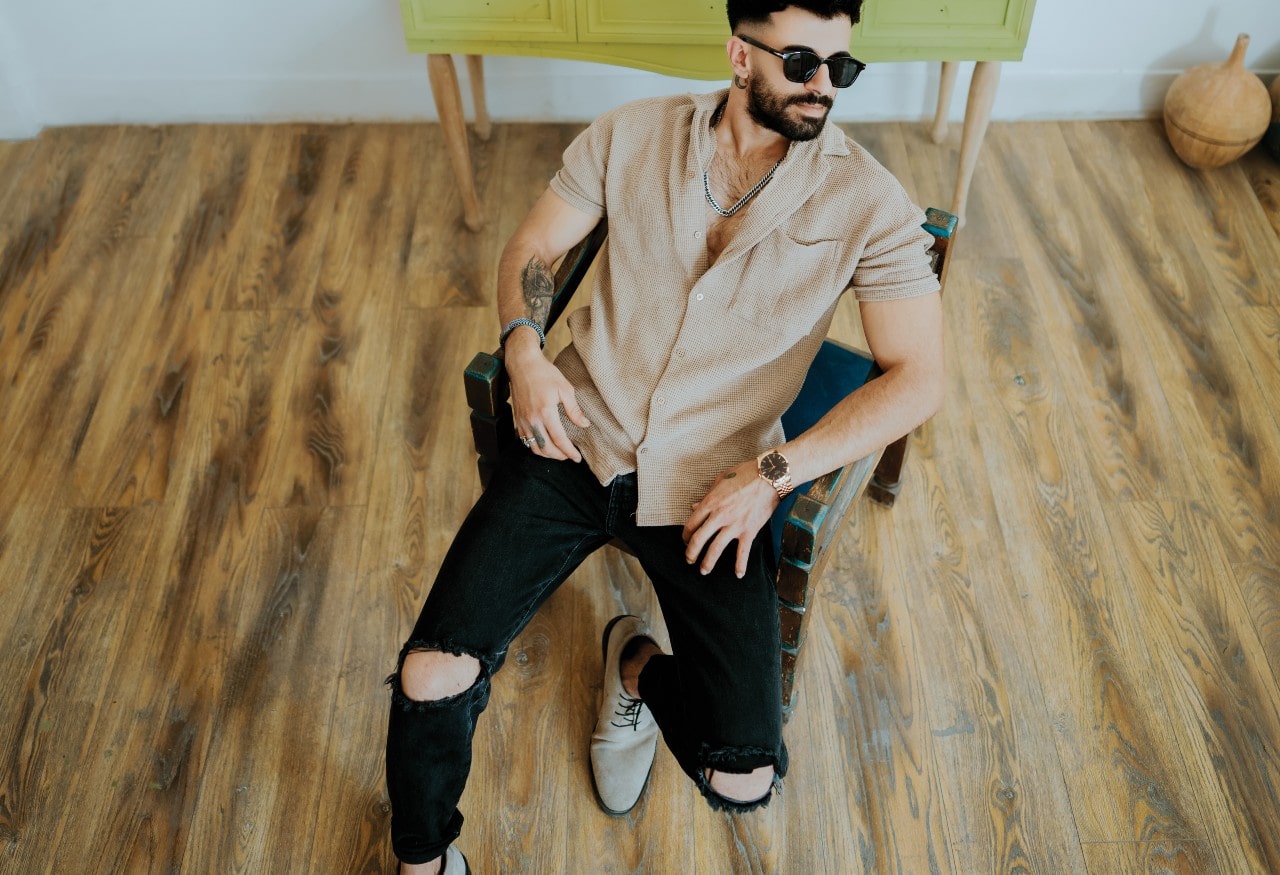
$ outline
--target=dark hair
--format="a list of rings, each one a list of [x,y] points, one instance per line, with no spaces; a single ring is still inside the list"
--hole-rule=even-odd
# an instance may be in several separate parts
[[[796,7],[807,11],[821,18],[830,19],[843,15],[849,17],[853,24],[858,24],[863,0],[809,0],[809,2],[788,2],[778,0],[727,0],[727,11],[731,32],[736,33],[740,24],[745,23],[766,24],[773,13],[783,11],[790,7]]]

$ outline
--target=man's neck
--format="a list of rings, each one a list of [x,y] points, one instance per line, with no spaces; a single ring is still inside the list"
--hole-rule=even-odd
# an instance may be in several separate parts
[[[746,90],[731,87],[728,99],[715,130],[717,149],[723,156],[738,160],[780,160],[787,152],[790,142],[786,137],[757,123],[748,110]]]

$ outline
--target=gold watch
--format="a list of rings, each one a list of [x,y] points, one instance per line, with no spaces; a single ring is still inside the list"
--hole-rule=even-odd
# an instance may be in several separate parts
[[[780,499],[792,492],[794,488],[790,472],[789,462],[780,452],[773,450],[758,457],[757,462],[758,474],[775,489]]]

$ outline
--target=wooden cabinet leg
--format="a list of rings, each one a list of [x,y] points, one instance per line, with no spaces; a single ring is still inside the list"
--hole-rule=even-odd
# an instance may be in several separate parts
[[[990,118],[991,111],[999,81],[1001,61],[981,61],[976,64],[970,86],[965,115],[957,185],[952,210],[962,225],[965,219],[965,210],[972,177]]]
[[[484,223],[475,187],[456,71],[451,55],[429,54],[427,60],[430,83],[455,178],[461,193],[466,227],[473,231],[480,231]]]
[[[490,138],[492,130],[491,122],[487,109],[483,63],[483,56],[477,55],[467,55],[468,72],[471,84],[475,117],[475,132],[480,139],[487,142]]]
[[[911,434],[908,434],[887,446],[867,487],[868,496],[879,503],[892,507],[901,488],[903,470]]]
[[[942,143],[946,138],[948,131],[948,117],[958,71],[959,63],[954,61],[946,61],[941,63],[941,70],[937,108],[931,134],[931,139],[935,144]]]

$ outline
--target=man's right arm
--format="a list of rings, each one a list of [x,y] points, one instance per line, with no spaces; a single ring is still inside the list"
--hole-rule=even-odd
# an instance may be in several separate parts
[[[599,217],[579,210],[548,188],[506,244],[499,263],[497,300],[500,323],[504,327],[517,318],[531,319],[545,328],[554,291],[553,265],[571,248],[587,236],[599,221]],[[546,458],[581,460],[581,456],[567,436],[558,413],[561,404],[572,422],[585,429],[590,425],[577,404],[573,388],[559,370],[543,355],[537,332],[525,325],[514,329],[505,342],[505,364],[511,383],[511,401],[517,433],[536,438],[530,450]]]

